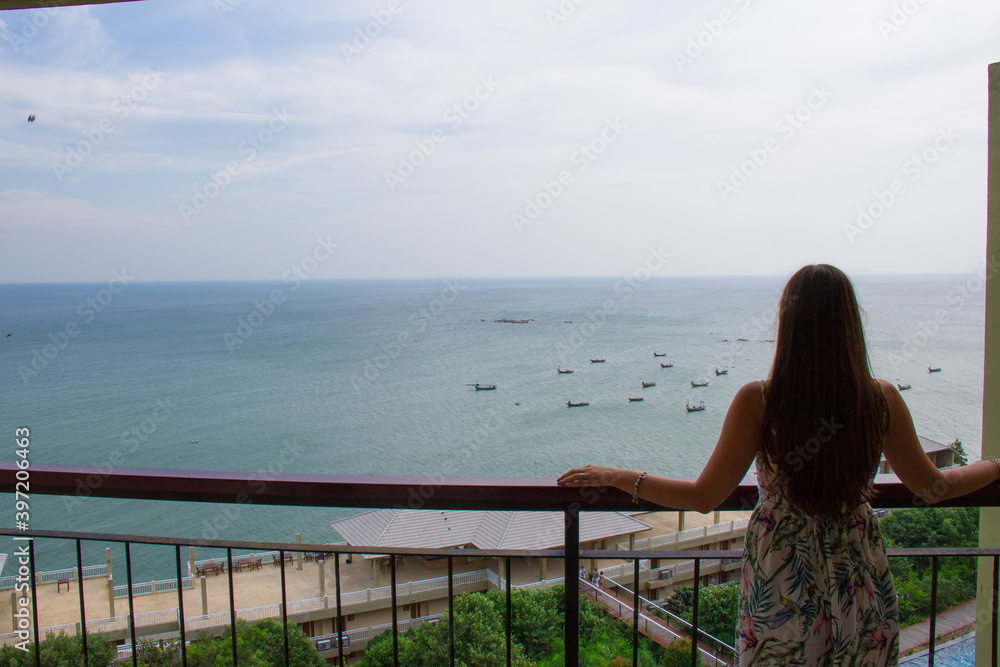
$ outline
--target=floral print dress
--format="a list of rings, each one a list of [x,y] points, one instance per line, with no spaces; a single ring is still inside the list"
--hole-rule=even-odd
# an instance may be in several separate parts
[[[879,528],[868,503],[862,503],[849,517],[837,521],[805,514],[775,486],[772,473],[759,454],[757,461],[759,500],[747,528],[738,607],[737,648],[740,666],[875,666],[898,664],[898,611],[895,592]]]

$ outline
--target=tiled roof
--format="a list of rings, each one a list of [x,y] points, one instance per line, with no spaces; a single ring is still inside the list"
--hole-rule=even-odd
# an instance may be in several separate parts
[[[423,511],[415,510],[380,509],[333,522],[331,526],[352,546],[381,547],[442,548],[464,546],[482,549],[539,549],[563,547],[564,515],[560,512]],[[580,536],[582,543],[648,530],[651,526],[623,513],[613,512],[586,512],[580,514]]]

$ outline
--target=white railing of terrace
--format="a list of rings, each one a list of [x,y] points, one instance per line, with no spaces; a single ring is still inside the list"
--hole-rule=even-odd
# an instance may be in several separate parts
[[[132,592],[133,596],[147,595],[164,592],[177,591],[177,579],[168,579],[149,582],[135,583],[132,586]],[[128,597],[128,585],[114,586],[113,593],[115,598],[124,598]],[[182,587],[185,589],[193,589],[193,580],[189,577],[182,578]]]
[[[69,579],[73,580],[77,579],[77,567],[65,569],[41,572],[36,572],[36,584],[53,583],[63,579]],[[83,568],[83,578],[103,577],[107,575],[107,567],[105,563],[101,565],[87,566]],[[0,590],[10,589],[14,588],[18,580],[17,576],[0,577]]]
[[[689,540],[703,538],[713,535],[741,530],[745,530],[749,522],[749,518],[743,518],[697,528],[645,538],[635,539],[634,548],[630,546],[628,542],[621,542],[617,544],[617,550],[621,551],[636,550],[652,550],[659,549],[667,545],[677,544]]]
[[[639,596],[640,606],[639,619],[642,630],[649,632],[651,624],[666,642],[670,643],[682,636],[667,625],[662,619],[645,613],[642,608],[653,607],[673,618],[680,624],[685,626],[690,630],[690,624],[662,608],[654,602]],[[620,620],[630,622],[634,617],[634,607],[627,602],[617,597],[611,597],[588,582],[581,580],[581,592],[595,598],[600,605],[607,607],[614,606],[618,608]],[[715,666],[728,664],[699,645],[698,650],[701,655],[702,665],[710,665]],[[727,644],[703,631],[699,631],[700,636],[709,638],[726,649],[733,650]],[[632,596],[632,591],[622,585],[625,592]]]
[[[336,594],[327,596],[287,602],[288,615],[300,614],[336,607]],[[231,620],[228,611],[205,615],[185,617],[185,628],[189,630],[200,630],[229,625]],[[390,586],[373,589],[341,593],[341,605],[356,604],[391,598]],[[397,594],[401,596],[435,590],[447,589],[447,576],[397,585]],[[168,609],[135,614],[136,627],[178,622],[178,609]],[[97,632],[128,631],[128,615],[114,617],[87,621],[88,631]],[[256,621],[267,617],[276,618],[281,616],[280,603],[236,610],[237,616],[248,621]],[[489,581],[489,574],[497,576],[488,569],[454,574],[454,587],[468,586]],[[75,631],[76,623],[41,628],[39,632],[56,635],[60,631]],[[0,644],[17,638],[16,633],[0,634]],[[399,589],[405,586],[407,590],[403,593]],[[121,586],[123,590],[127,593],[127,586]],[[176,591],[176,580],[172,589]]]

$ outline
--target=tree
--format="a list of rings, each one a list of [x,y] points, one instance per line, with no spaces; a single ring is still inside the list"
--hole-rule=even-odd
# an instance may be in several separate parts
[[[82,642],[79,635],[66,635],[62,633],[56,635],[47,635],[40,643],[40,663],[46,667],[77,667],[83,664]],[[89,664],[95,667],[106,667],[113,664],[117,656],[117,650],[106,636],[99,634],[87,633],[87,651]],[[12,646],[5,645],[0,650],[0,667],[35,667],[35,652],[34,643],[30,642],[28,651],[23,651]]]

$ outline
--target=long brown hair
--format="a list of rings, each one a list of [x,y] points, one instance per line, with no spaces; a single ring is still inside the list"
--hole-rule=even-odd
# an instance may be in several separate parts
[[[763,423],[763,453],[791,501],[806,512],[837,519],[844,517],[872,495],[871,476],[880,460],[882,445],[888,425],[888,405],[872,373],[863,331],[861,311],[849,278],[833,265],[803,266],[786,284],[779,307],[775,359],[766,385],[766,399]]]

